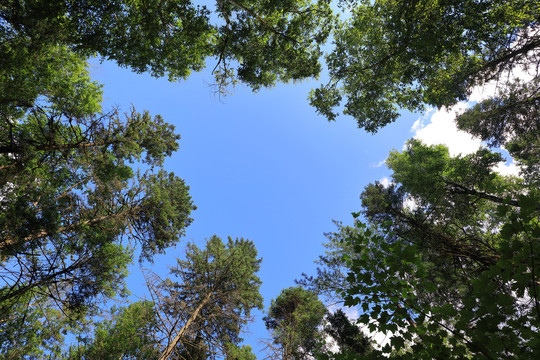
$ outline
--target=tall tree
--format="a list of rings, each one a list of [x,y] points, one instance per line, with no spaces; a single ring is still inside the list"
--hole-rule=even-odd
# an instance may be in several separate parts
[[[218,236],[214,236],[207,241],[205,248],[201,249],[192,243],[188,244],[184,259],[178,259],[177,265],[170,270],[176,281],[170,279],[162,280],[156,276],[148,275],[147,280],[154,302],[146,301],[137,302],[113,312],[113,319],[98,322],[93,338],[89,340],[88,344],[71,351],[70,358],[96,359],[114,359],[126,357],[136,359],[212,359],[222,356],[233,359],[254,359],[250,346],[238,346],[241,341],[240,334],[244,325],[251,320],[251,311],[255,308],[262,308],[262,298],[259,293],[260,281],[257,275],[261,261],[252,242],[244,239],[228,240],[225,244]]]
[[[30,112],[18,120],[7,118],[4,136],[0,141],[0,187],[2,195],[0,202],[3,211],[0,217],[1,228],[0,251],[3,286],[0,292],[0,314],[4,315],[18,298],[28,292],[45,295],[65,309],[83,308],[100,296],[110,297],[122,289],[122,281],[135,248],[140,249],[140,260],[151,260],[154,254],[163,252],[165,248],[177,242],[191,220],[189,216],[193,206],[183,180],[161,169],[164,159],[177,149],[179,136],[174,133],[174,128],[157,116],[153,118],[147,113],[140,114],[135,111],[122,115],[117,112],[86,114],[84,109],[77,115],[58,110],[53,103],[50,107],[34,106]],[[148,167],[144,172],[132,170],[138,161]]]
[[[215,358],[220,355],[228,355],[242,340],[240,336],[242,329],[251,319],[251,311],[255,308],[262,309],[262,298],[259,292],[261,282],[256,273],[259,271],[261,260],[257,258],[257,252],[252,241],[241,239],[232,240],[230,237],[225,244],[218,236],[214,236],[207,241],[206,247],[202,249],[191,243],[187,246],[185,259],[178,261],[176,266],[170,269],[176,280],[168,279],[152,289],[158,306],[159,326],[164,338],[161,342],[161,354],[158,359],[170,359],[178,357],[189,359]]]
[[[312,357],[314,352],[321,351],[324,340],[321,330],[324,317],[327,311],[325,306],[318,298],[316,294],[301,287],[292,287],[282,290],[277,298],[272,300],[267,316],[264,319],[267,330],[271,331],[272,337],[272,344],[269,344],[270,356],[277,359],[295,360],[308,359]]]
[[[540,11],[536,0],[514,0],[498,1],[456,0],[436,2],[426,0],[410,1],[344,1],[351,9],[351,16],[339,25],[334,36],[335,47],[327,57],[330,79],[328,83],[311,92],[310,98],[317,111],[333,121],[337,115],[337,109],[343,101],[343,113],[351,116],[357,120],[359,126],[373,132],[398,118],[400,110],[419,111],[432,106],[438,107],[451,105],[458,101],[467,99],[474,87],[494,79],[498,80],[501,89],[510,77],[505,76],[510,69],[528,68],[536,79],[535,71],[540,47],[540,34],[538,30]],[[524,99],[523,106],[531,105],[530,100]]]
[[[370,341],[368,338],[357,325],[353,324],[342,309],[338,309],[333,313],[328,313],[326,320],[327,323],[324,328],[324,332],[330,336],[338,347],[337,352],[333,351],[328,352],[333,356],[337,354],[354,358],[360,358],[372,351]]]
[[[373,330],[393,333],[385,351],[404,351],[401,358],[462,358],[466,356],[483,359],[535,358],[539,339],[535,329],[540,319],[540,302],[538,287],[538,264],[536,257],[540,249],[537,239],[540,232],[538,224],[540,196],[538,189],[525,179],[500,176],[492,168],[501,160],[500,155],[483,149],[472,155],[451,158],[443,146],[429,147],[413,140],[404,152],[392,152],[387,162],[393,173],[394,184],[386,187],[376,183],[368,186],[362,195],[363,213],[379,231],[373,232],[358,222],[359,231],[344,241],[352,253],[346,259],[349,270],[348,285],[341,293],[347,305],[363,307],[364,314],[359,318]]]

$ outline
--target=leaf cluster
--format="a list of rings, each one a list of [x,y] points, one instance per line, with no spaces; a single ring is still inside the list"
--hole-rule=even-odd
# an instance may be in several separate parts
[[[310,101],[319,113],[331,120],[337,118],[339,106],[343,102],[343,114],[352,116],[360,127],[370,132],[374,132],[397,119],[401,110],[415,112],[425,110],[426,106],[449,106],[458,101],[466,100],[474,87],[495,79],[505,82],[504,74],[509,70],[522,66],[531,70],[538,62],[537,56],[540,40],[537,28],[540,13],[537,2],[529,0],[493,1],[393,1],[359,1],[355,3],[350,19],[342,22],[337,28],[333,39],[334,49],[326,57],[331,81],[311,91]]]

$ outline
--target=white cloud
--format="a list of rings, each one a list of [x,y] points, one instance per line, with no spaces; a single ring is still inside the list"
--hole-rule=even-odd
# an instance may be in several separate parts
[[[421,120],[417,120],[413,125],[411,129],[415,132],[414,138],[420,140],[427,145],[433,145],[442,144],[448,147],[451,156],[464,155],[470,154],[475,152],[482,146],[482,142],[469,134],[458,129],[455,122],[456,115],[467,108],[466,104],[462,102],[457,104],[449,109],[441,109],[435,112],[431,116],[429,124],[421,127]],[[503,175],[519,176],[519,168],[511,158],[509,164],[499,163],[494,170]]]
[[[349,320],[357,320],[359,316],[359,314],[358,309],[354,308],[355,307],[339,306],[335,304],[334,304],[327,307],[328,311],[332,312],[333,313],[340,309],[343,311]]]
[[[474,153],[482,146],[482,142],[478,139],[473,137],[469,134],[458,129],[455,120],[457,115],[473,105],[475,102],[479,102],[496,95],[510,83],[518,79],[522,81],[529,81],[537,75],[534,71],[521,66],[506,72],[499,77],[499,79],[490,81],[480,86],[473,88],[469,98],[470,102],[460,102],[449,108],[442,108],[436,111],[429,109],[426,116],[415,121],[411,128],[415,138],[420,140],[427,145],[433,145],[442,144],[448,147],[451,156],[464,155]],[[511,158],[508,164],[501,163],[494,169],[501,174],[518,176],[519,171],[518,167]]]
[[[411,132],[415,133],[416,132],[424,127],[424,119],[420,118],[414,122],[414,123],[411,128]]]
[[[511,176],[519,176],[519,168],[513,160],[508,164],[500,163],[496,166],[494,170],[500,174],[502,175]]]
[[[417,209],[418,208],[418,204],[415,200],[415,199],[409,196],[408,196],[404,199],[403,206],[403,207],[409,210],[409,211],[413,211]]]
[[[384,177],[378,181],[386,188],[393,182],[387,177]]]
[[[430,119],[429,124],[423,126],[421,121],[417,120],[411,129],[415,134],[413,138],[421,140],[424,144],[429,145],[443,144],[448,147],[451,155],[454,156],[461,154],[463,155],[473,153],[478,150],[481,144],[480,140],[474,138],[469,134],[458,129],[455,122],[456,114],[465,110],[467,107],[465,103],[459,103],[448,109],[441,109],[434,112]]]

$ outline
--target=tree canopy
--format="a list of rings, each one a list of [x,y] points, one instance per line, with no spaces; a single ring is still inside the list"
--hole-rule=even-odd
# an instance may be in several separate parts
[[[367,186],[362,196],[363,213],[378,230],[373,232],[358,221],[359,232],[344,240],[350,253],[344,256],[349,272],[347,278],[348,286],[340,292],[349,306],[360,305],[364,311],[360,319],[374,330],[393,334],[386,351],[409,349],[402,354],[402,358],[430,358],[435,357],[460,358],[466,356],[482,359],[534,358],[538,344],[538,337],[534,329],[539,318],[537,268],[539,201],[538,189],[522,179],[501,176],[492,169],[501,160],[500,155],[483,149],[472,155],[451,158],[443,146],[429,147],[413,140],[406,151],[391,153],[387,162],[393,173],[394,183],[386,187],[378,183]]]
[[[209,65],[219,93],[241,81],[253,90],[321,75],[324,47],[329,81],[310,93],[310,102],[322,116],[334,121],[340,111],[353,117],[367,132],[374,132],[396,120],[404,110],[417,112],[467,101],[475,88],[495,83],[496,92],[457,115],[456,126],[485,142],[476,153],[453,157],[444,145],[428,146],[413,138],[403,150],[391,152],[385,163],[393,173],[391,184],[371,183],[361,193],[362,210],[355,215],[355,223],[328,235],[327,253],[319,258],[317,276],[302,278],[300,286],[284,289],[272,302],[264,323],[272,335],[271,356],[283,359],[380,357],[381,351],[370,348],[368,339],[341,311],[329,314],[318,293],[361,311],[359,319],[370,331],[388,334],[390,339],[381,352],[399,359],[471,358],[480,359],[534,359],[540,350],[539,240],[540,236],[540,137],[539,98],[540,7],[537,0],[340,1],[338,5],[350,11],[343,21],[335,15],[329,0],[218,0],[212,8],[186,0],[36,1],[7,0],[0,5],[0,359],[36,357],[203,359],[220,357],[254,359],[250,346],[242,346],[241,330],[251,319],[252,310],[263,308],[258,273],[261,261],[251,240],[211,237],[203,249],[191,243],[171,271],[172,279],[147,278],[153,301],[142,301],[112,311],[110,318],[94,323],[92,316],[100,314],[98,303],[126,294],[124,279],[135,256],[146,263],[180,241],[195,209],[184,181],[164,168],[164,161],[178,149],[179,134],[161,116],[138,110],[103,109],[102,86],[89,77],[88,59],[111,60],[136,72],[178,81]],[[517,163],[519,174],[504,177],[494,169],[504,160],[498,147],[504,147]],[[92,327],[82,345],[65,352],[65,337],[70,331],[82,337]],[[332,337],[340,351],[329,351],[324,342]]]
[[[47,2],[11,0],[0,6],[0,35],[4,40],[0,48],[0,82],[5,82],[11,91],[1,102],[25,101],[34,99],[18,97],[25,91],[24,83],[36,78],[42,83],[48,79],[42,72],[34,73],[22,83],[18,82],[31,72],[30,66],[37,66],[46,74],[47,69],[40,65],[50,61],[51,46],[65,46],[80,56],[85,57],[97,55],[139,72],[147,72],[157,77],[165,76],[172,80],[185,78],[193,71],[199,71],[205,67],[207,57],[216,58],[214,72],[219,83],[224,84],[237,79],[255,88],[272,85],[277,81],[289,81],[318,76],[320,70],[321,45],[326,41],[333,24],[333,15],[328,1],[275,1],[269,2],[221,0],[212,8],[185,0],[149,1],[56,1],[53,5]]]
[[[326,313],[326,309],[324,305],[318,298],[316,294],[304,289],[301,287],[293,287],[282,290],[277,298],[273,299],[267,315],[264,319],[267,330],[270,330],[272,335],[272,344],[268,344],[272,348],[273,358],[280,359],[307,359],[313,356],[314,352],[320,349],[323,339],[319,327],[321,327],[323,319]]]
[[[249,240],[229,238],[225,243],[215,235],[207,241],[205,249],[201,249],[194,244],[187,244],[185,260],[178,260],[176,267],[170,268],[174,279],[167,279],[160,284],[155,284],[154,297],[159,304],[159,312],[163,314],[160,327],[165,336],[161,342],[163,349],[159,358],[166,359],[180,355],[185,358],[213,358],[217,356],[227,354],[229,350],[244,353],[244,350],[234,348],[242,341],[240,336],[242,329],[251,319],[252,309],[262,309],[262,298],[259,292],[261,282],[257,274],[262,260],[257,257],[257,251],[253,243]]]
[[[326,58],[330,76],[328,83],[312,91],[309,99],[319,113],[333,121],[338,114],[339,106],[343,102],[343,114],[352,116],[363,129],[373,132],[398,119],[401,110],[422,111],[431,106],[439,107],[452,105],[457,101],[466,100],[474,87],[495,79],[505,84],[508,71],[523,67],[535,72],[540,44],[538,25],[540,13],[536,0],[487,1],[463,0],[438,2],[426,1],[367,1],[350,2],[351,17],[339,25],[333,38],[334,47]]]

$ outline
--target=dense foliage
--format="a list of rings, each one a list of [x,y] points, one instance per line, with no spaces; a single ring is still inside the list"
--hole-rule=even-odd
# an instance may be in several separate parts
[[[534,358],[540,349],[537,329],[540,322],[538,287],[539,218],[540,214],[538,128],[538,3],[524,1],[488,2],[462,1],[438,2],[363,2],[354,9],[350,22],[337,31],[334,52],[328,57],[331,75],[330,84],[312,92],[312,103],[331,120],[335,117],[334,109],[346,96],[345,113],[355,117],[361,127],[371,132],[396,119],[401,107],[415,112],[429,106],[449,106],[468,97],[476,86],[497,80],[497,94],[477,104],[457,117],[458,127],[485,141],[488,147],[504,146],[519,166],[519,175],[502,177],[494,168],[504,159],[499,152],[484,147],[471,155],[452,157],[444,146],[427,146],[416,140],[411,140],[404,151],[391,153],[386,162],[392,172],[393,183],[386,186],[377,182],[367,186],[361,196],[363,210],[357,214],[354,227],[340,227],[338,232],[329,235],[328,253],[320,258],[318,276],[301,279],[302,283],[325,295],[342,300],[345,305],[358,307],[363,312],[359,319],[369,330],[390,335],[390,342],[382,349],[396,358],[472,358],[477,359]]]
[[[309,359],[319,349],[323,339],[322,335],[318,328],[322,325],[323,319],[326,313],[326,309],[323,303],[318,299],[317,295],[300,287],[292,287],[283,290],[277,298],[273,299],[267,315],[264,319],[266,328],[271,331],[272,337],[272,344],[268,347],[272,348],[273,358],[278,359]]]
[[[283,81],[297,80],[318,75],[321,70],[320,60],[322,53],[320,48],[327,38],[333,24],[333,16],[328,1],[273,1],[269,2],[222,0],[217,1],[214,8],[198,5],[188,0],[146,1],[130,1],[118,0],[105,2],[96,0],[80,1],[29,1],[10,0],[0,5],[0,35],[3,40],[0,50],[0,82],[9,92],[2,91],[0,104],[21,104],[34,99],[33,80],[41,84],[48,80],[46,63],[50,63],[50,46],[65,46],[82,57],[97,55],[139,72],[147,72],[158,77],[167,76],[170,81],[185,78],[193,71],[199,71],[205,67],[207,58],[215,57],[214,74],[220,86],[239,80],[256,89]],[[36,66],[41,72],[31,72]],[[28,92],[26,84],[32,84]]]
[[[202,249],[191,243],[171,271],[172,279],[147,278],[152,299],[113,309],[108,319],[97,320],[104,302],[126,294],[127,269],[136,257],[146,263],[180,241],[195,209],[184,181],[164,168],[164,161],[177,150],[180,137],[161,116],[135,110],[103,109],[101,85],[90,79],[87,60],[93,57],[114,61],[121,66],[177,82],[210,63],[219,93],[240,81],[255,90],[275,84],[320,76],[323,47],[332,39],[326,59],[329,82],[312,91],[309,99],[318,112],[333,121],[340,111],[356,119],[359,126],[372,133],[397,119],[403,110],[422,111],[431,106],[448,107],[469,99],[474,90],[489,83],[496,91],[457,116],[456,126],[485,142],[474,154],[452,157],[445,146],[428,146],[413,138],[402,151],[393,151],[385,162],[392,172],[392,184],[372,183],[361,194],[362,208],[351,227],[338,224],[338,231],[328,234],[327,253],[319,258],[317,275],[299,280],[300,286],[285,289],[273,300],[264,321],[271,333],[270,356],[282,359],[378,358],[383,354],[402,359],[534,359],[540,351],[540,242],[540,140],[539,95],[540,7],[537,0],[341,1],[337,5],[350,12],[340,21],[327,0],[217,0],[213,8],[186,0],[40,1],[7,0],[0,7],[0,359],[41,358],[254,359],[250,346],[242,346],[241,332],[254,310],[263,308],[258,273],[261,261],[252,241],[211,238]],[[358,320],[371,332],[388,334],[390,341],[379,351],[341,310],[330,314],[318,295],[361,311]],[[519,174],[504,177],[494,169],[504,160],[499,147],[506,149],[519,167]]]
[[[153,301],[140,301],[114,311],[112,320],[107,320],[97,323],[92,340],[71,350],[68,357],[84,359],[116,359],[120,358],[141,359],[206,359],[224,356],[250,359],[252,355],[250,346],[239,347],[241,329],[251,320],[251,311],[256,308],[262,308],[262,299],[259,293],[260,280],[257,275],[261,261],[252,242],[244,239],[230,239],[225,243],[215,235],[207,241],[205,248],[201,249],[193,244],[189,243],[184,260],[178,260],[177,266],[170,269],[174,279],[162,280],[156,277],[147,277]]]
[[[141,261],[151,260],[154,255],[177,243],[192,220],[190,214],[194,208],[184,181],[163,169],[164,159],[177,149],[179,137],[161,117],[135,111],[123,114],[116,110],[101,111],[101,91],[99,86],[90,80],[85,62],[66,49],[56,47],[62,63],[53,58],[47,69],[51,74],[44,89],[36,88],[36,94],[43,92],[35,102],[22,106],[15,101],[1,109],[0,140],[0,223],[1,231],[0,252],[2,281],[0,291],[0,327],[27,315],[15,305],[27,301],[39,308],[56,308],[72,319],[82,316],[86,310],[96,310],[97,301],[125,293],[124,279],[135,252],[139,253]],[[145,170],[137,169],[141,164]]]
[[[508,71],[524,67],[535,73],[540,45],[540,34],[538,28],[540,10],[536,0],[479,1],[475,0],[427,1],[396,1],[384,0],[374,1],[362,0],[349,3],[352,10],[350,18],[339,25],[333,38],[334,48],[326,58],[331,78],[328,83],[313,91],[310,96],[311,102],[321,114],[332,120],[336,118],[339,105],[344,102],[343,113],[357,120],[359,126],[372,133],[398,118],[401,109],[412,111],[421,111],[430,106],[438,107],[451,105],[458,101],[467,99],[474,87],[495,79],[506,83]],[[503,98],[512,98],[511,94],[505,94]]]

